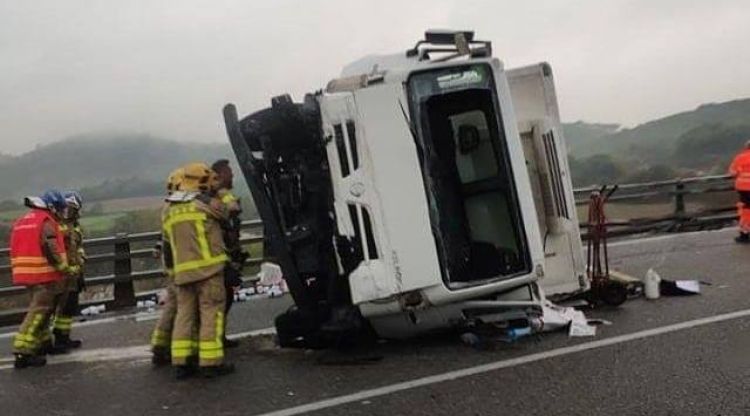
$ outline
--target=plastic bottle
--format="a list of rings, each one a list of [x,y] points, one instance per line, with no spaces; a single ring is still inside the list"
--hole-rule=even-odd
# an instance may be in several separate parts
[[[643,281],[644,285],[644,292],[647,299],[654,300],[660,298],[660,291],[659,287],[660,285],[661,279],[657,272],[650,268],[647,272]]]
[[[526,327],[524,328],[512,328],[508,329],[507,334],[509,339],[512,341],[516,340],[524,336],[530,335],[532,331],[531,327]]]

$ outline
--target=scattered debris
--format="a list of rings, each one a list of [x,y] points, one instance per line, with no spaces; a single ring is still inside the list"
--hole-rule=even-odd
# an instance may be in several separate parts
[[[556,305],[548,301],[543,306],[543,325],[541,331],[546,332],[555,331],[569,326],[569,336],[573,337],[582,336],[592,336],[596,335],[596,327],[590,324],[584,313],[572,307],[565,307]]]
[[[660,286],[661,278],[658,273],[651,268],[650,267],[644,278],[644,292],[647,299],[654,300],[660,298]]]
[[[700,294],[700,283],[696,280],[679,280],[675,281],[665,280],[661,280],[659,286],[661,293],[665,296],[687,296]]]
[[[589,324],[584,316],[583,320],[579,319],[575,319],[570,322],[569,337],[584,337],[595,336],[597,327]]]
[[[81,312],[82,315],[88,316],[93,315],[97,315],[106,311],[106,305],[102,304],[98,305],[93,305],[83,309]]]
[[[269,262],[263,262],[261,265],[259,275],[260,281],[259,285],[266,286],[281,285],[283,282],[283,274],[280,266],[277,264]]]

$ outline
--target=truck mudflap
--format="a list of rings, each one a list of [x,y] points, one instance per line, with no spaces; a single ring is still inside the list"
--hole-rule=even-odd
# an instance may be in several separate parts
[[[308,95],[303,103],[293,103],[289,95],[273,98],[271,107],[239,119],[234,105],[229,104],[224,107],[224,118],[229,139],[264,226],[264,257],[273,259],[280,265],[296,306],[276,319],[279,338],[285,346],[316,347],[325,344],[325,334],[321,334],[321,329],[340,330],[345,331],[362,327],[361,316],[352,308],[347,276],[356,266],[347,260],[354,249],[348,240],[335,234],[335,219],[332,214],[333,197],[324,142],[321,136],[319,107],[315,97]]]

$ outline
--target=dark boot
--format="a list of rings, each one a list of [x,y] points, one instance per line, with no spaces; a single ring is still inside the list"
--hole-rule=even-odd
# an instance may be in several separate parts
[[[67,350],[80,348],[82,344],[82,340],[75,340],[71,339],[69,334],[65,334],[54,331],[54,346],[58,348]]]
[[[240,341],[233,339],[229,339],[225,337],[224,336],[223,342],[223,346],[228,349],[235,348],[239,346],[240,345]]]
[[[19,354],[15,354],[15,358],[14,367],[17,369],[21,369],[29,367],[40,367],[46,365],[47,362],[45,357],[40,355]]]
[[[39,352],[40,355],[56,355],[65,354],[69,352],[68,348],[64,345],[60,345],[51,341],[46,341],[41,345]]]
[[[746,243],[750,243],[750,234],[742,232],[740,232],[740,234],[736,237],[735,238],[735,242],[743,244]]]
[[[152,364],[157,367],[169,365],[171,364],[171,355],[170,351],[168,347],[153,347],[152,350],[153,355],[152,356]]]
[[[225,363],[218,366],[202,367],[200,369],[201,375],[205,378],[214,378],[230,374],[235,372],[235,365]]]
[[[188,365],[182,366],[174,366],[174,373],[176,380],[184,380],[191,377],[195,375],[196,371],[195,367]]]

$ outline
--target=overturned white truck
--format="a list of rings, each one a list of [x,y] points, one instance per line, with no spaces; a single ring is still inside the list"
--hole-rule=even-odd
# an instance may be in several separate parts
[[[492,54],[490,42],[476,40],[472,32],[428,31],[424,39],[402,54],[367,57],[350,65],[323,90],[307,95],[302,103],[293,103],[288,94],[271,99],[271,107],[239,119],[234,105],[226,105],[224,115],[229,138],[264,224],[266,253],[280,264],[296,305],[275,320],[281,346],[322,347],[365,333],[386,337],[407,337],[439,329],[483,325],[510,328],[528,328],[541,314],[544,297],[572,295],[589,289],[551,67],[544,63],[507,71]]]

